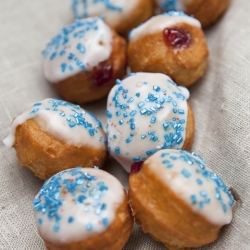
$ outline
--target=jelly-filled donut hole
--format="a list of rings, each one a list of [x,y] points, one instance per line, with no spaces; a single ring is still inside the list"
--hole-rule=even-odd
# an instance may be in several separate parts
[[[134,173],[138,173],[141,169],[143,165],[144,161],[138,161],[140,162],[135,162],[131,165],[131,169],[130,173],[133,174]]]
[[[113,66],[105,62],[103,62],[98,65],[99,66],[94,67],[93,72],[93,78],[91,84],[92,87],[100,87],[107,83],[112,79],[113,75]]]
[[[167,44],[168,45],[174,48],[185,48],[191,45],[192,41],[192,37],[188,29],[183,28],[179,28],[173,27],[175,28],[166,28],[163,32],[164,39]]]

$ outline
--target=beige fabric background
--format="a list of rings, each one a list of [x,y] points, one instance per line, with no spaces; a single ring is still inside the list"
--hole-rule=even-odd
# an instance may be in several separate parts
[[[207,73],[196,85],[191,88],[191,102],[196,120],[195,138],[192,150],[203,156],[209,166],[223,178],[228,186],[233,188],[238,194],[241,200],[235,203],[234,210],[234,218],[232,224],[223,229],[219,240],[213,244],[201,249],[240,250],[250,249],[250,107],[250,15],[250,0],[232,0],[231,7],[218,23],[206,31],[210,52],[210,58]],[[7,148],[2,144],[2,140],[9,133],[11,121],[22,109],[28,103],[38,101],[47,97],[57,97],[57,95],[44,79],[41,68],[41,51],[49,40],[65,25],[74,20],[70,8],[70,0],[21,0],[0,0],[0,250],[40,250],[45,249],[43,242],[38,235],[33,217],[32,200],[42,184],[30,171],[18,164],[14,151]],[[166,249],[162,244],[157,243],[143,233],[136,227],[124,250],[133,250]],[[105,168],[120,179],[126,187],[128,176],[118,164],[111,160]],[[104,121],[105,100],[84,107],[92,111]]]

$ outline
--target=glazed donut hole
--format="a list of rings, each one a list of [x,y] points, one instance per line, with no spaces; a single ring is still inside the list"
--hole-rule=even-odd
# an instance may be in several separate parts
[[[138,170],[129,176],[129,199],[136,222],[142,229],[146,233],[150,234],[152,238],[161,242],[170,249],[182,249],[198,247],[211,243],[217,239],[221,228],[231,222],[232,218],[232,206],[234,202],[233,197],[222,180],[210,169],[206,165],[201,157],[195,154],[180,150],[164,149],[156,153],[147,159],[140,170]]]
[[[97,249],[103,250],[114,249],[122,249],[131,234],[133,226],[133,220],[128,202],[127,195],[123,186],[115,177],[108,173],[97,168],[94,169],[77,167],[72,169],[65,170],[53,176],[47,180],[33,201],[36,222],[39,234],[44,241],[47,248],[51,250],[66,250]]]
[[[204,75],[206,68],[208,56],[208,49],[205,37],[200,25],[199,21],[186,15],[182,12],[174,12],[172,11],[152,18],[137,28],[133,29],[130,35],[128,49],[128,64],[133,72],[143,72],[162,73],[168,75],[175,81],[177,85],[188,87],[195,83],[200,78]]]
[[[175,83],[167,76],[159,73],[134,73],[122,81],[118,80],[117,85],[113,87],[108,97],[107,106],[107,130],[108,150],[112,156],[122,165],[127,172],[131,172],[136,167],[137,163],[144,161],[150,156],[160,150],[166,148],[175,148],[190,149],[194,134],[194,116],[190,104],[186,101],[189,97],[189,91],[183,87],[177,87]]]
[[[92,168],[96,165],[102,167],[107,156],[106,135],[99,120],[91,113],[81,108],[77,105],[64,101],[56,99],[45,99],[43,101],[31,104],[26,107],[21,114],[14,119],[11,127],[11,131],[8,137],[3,141],[6,146],[15,148],[17,157],[20,164],[32,170],[37,177],[44,180],[65,169],[71,168],[80,165]]]
[[[99,17],[92,17],[84,19],[77,20],[72,24],[62,29],[59,33],[47,46],[43,53],[43,64],[44,74],[46,78],[52,85],[64,100],[75,103],[80,104],[96,101],[106,96],[115,83],[115,80],[124,76],[126,72],[126,41],[107,25]]]

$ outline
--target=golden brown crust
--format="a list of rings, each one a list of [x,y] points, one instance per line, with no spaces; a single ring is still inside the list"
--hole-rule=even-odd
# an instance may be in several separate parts
[[[219,233],[220,227],[213,225],[200,215],[191,210],[191,208],[183,201],[174,194],[171,189],[166,187],[162,182],[150,169],[145,163],[139,173],[129,175],[129,201],[132,208],[133,214],[136,220],[137,224],[141,226],[143,231],[150,234],[154,239],[163,243],[170,249],[181,249],[193,247],[198,247],[212,242],[216,240]]]
[[[138,39],[129,43],[128,50],[128,63],[133,72],[143,72],[162,73],[168,75],[179,85],[185,86],[187,87],[191,85],[200,78],[204,74],[206,67],[208,55],[208,50],[203,31],[197,27],[191,26],[185,23],[173,26],[176,28],[188,29],[192,37],[192,44],[186,48],[174,49],[165,43],[164,39],[163,32],[152,34],[138,38]]]
[[[44,180],[63,170],[80,166],[90,168],[96,166],[102,167],[107,155],[106,149],[99,149],[99,150],[80,145],[68,145],[63,141],[56,138],[50,134],[43,131],[41,129],[34,119],[30,119],[17,127],[15,135],[15,142],[13,146],[16,151],[17,157],[21,165],[25,166],[32,170],[37,177]]]
[[[83,250],[81,249],[88,250],[121,250],[126,243],[132,232],[134,222],[133,218],[131,214],[131,210],[128,204],[127,193],[123,203],[121,204],[116,213],[115,221],[108,227],[106,231],[97,235],[88,238],[80,242],[73,242],[63,245],[59,245],[53,244],[49,242],[45,242],[46,246],[48,250]]]
[[[186,125],[186,135],[184,143],[182,147],[182,150],[190,150],[190,148],[191,148],[194,135],[195,125],[194,117],[193,112],[191,106],[189,102],[187,102],[188,108],[187,127]]]
[[[151,0],[140,0],[137,5],[134,9],[132,13],[125,19],[121,20],[114,28],[118,33],[123,34],[126,38],[127,33],[132,29],[136,27],[150,18],[154,13],[153,1]]]
[[[230,1],[231,0],[205,0],[207,1],[201,0],[197,0],[190,3],[187,7],[186,12],[187,14],[192,15],[200,21],[203,27],[206,27],[214,23],[227,9],[229,5]]]
[[[75,103],[81,104],[95,101],[100,99],[106,96],[114,85],[116,80],[121,78],[125,75],[126,71],[126,43],[125,39],[116,34],[113,30],[113,36],[112,51],[109,59],[101,63],[91,71],[83,71],[80,73],[70,77],[57,83],[52,83],[53,86],[62,97],[64,100]],[[104,83],[100,86],[96,86],[93,83],[93,79],[95,74],[99,69],[105,67],[112,67],[112,77],[109,81]]]

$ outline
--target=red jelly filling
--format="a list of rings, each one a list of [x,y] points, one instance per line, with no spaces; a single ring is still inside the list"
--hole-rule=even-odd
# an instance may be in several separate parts
[[[143,165],[144,162],[142,161],[138,161],[140,162],[134,162],[131,166],[131,172],[130,170],[131,174],[136,173],[138,173],[141,169]]]
[[[190,33],[187,29],[183,28],[168,28],[163,31],[164,38],[166,43],[170,46],[174,48],[183,48],[187,47],[191,44],[192,40],[192,37]]]
[[[113,76],[113,67],[110,65],[104,62],[105,63],[101,63],[93,69],[92,82],[91,86],[95,87],[99,87],[103,86],[103,85],[111,80]]]

